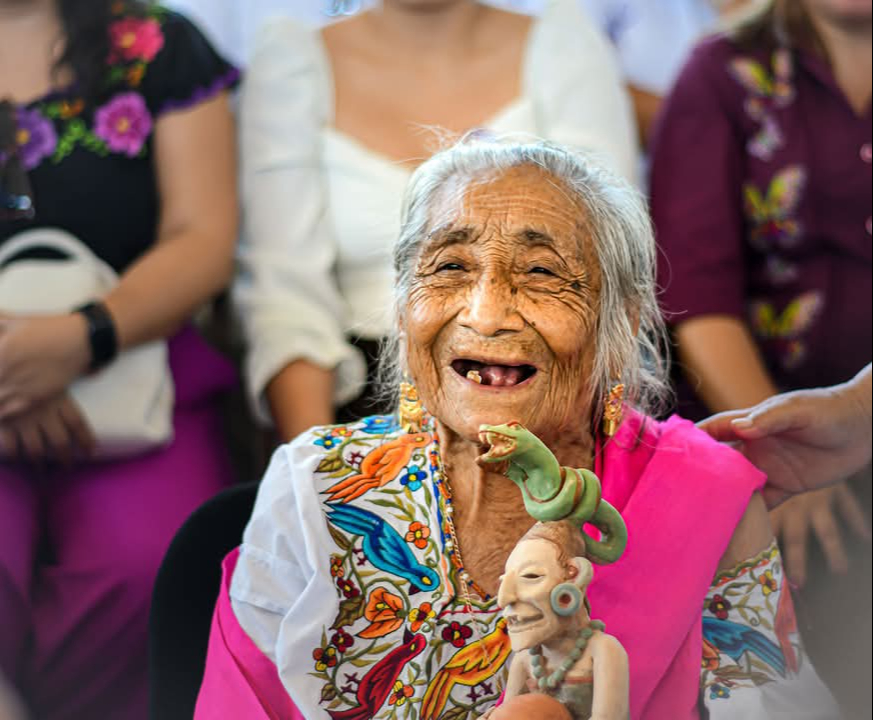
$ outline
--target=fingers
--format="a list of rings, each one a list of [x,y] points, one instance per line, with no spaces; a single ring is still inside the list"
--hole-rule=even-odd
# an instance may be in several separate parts
[[[34,464],[41,464],[46,456],[46,447],[42,433],[37,423],[25,420],[18,425],[19,454]]]
[[[871,541],[871,531],[868,519],[863,507],[850,487],[845,483],[836,487],[834,493],[836,505],[847,524],[855,535],[867,541]]]
[[[0,428],[0,457],[7,458],[13,458],[17,455],[18,445],[17,433],[10,426],[4,426]]]
[[[59,412],[73,442],[82,455],[89,457],[93,454],[96,444],[92,430],[77,404],[71,398],[66,397],[59,407]]]
[[[831,495],[833,491],[828,490],[813,494],[818,496],[811,514],[811,525],[821,547],[831,571],[838,574],[844,574],[848,572],[848,557],[846,553],[838,523],[831,501]]]
[[[53,408],[43,415],[39,424],[39,428],[45,441],[47,458],[60,463],[67,468],[72,464],[74,455],[74,442],[73,437],[62,416],[59,408]]]
[[[728,442],[740,439],[734,421],[739,420],[748,416],[750,410],[736,410],[717,414],[700,422],[696,425],[715,439],[721,442]]]
[[[8,396],[0,401],[0,423],[13,417],[24,413],[29,410],[31,405],[26,399],[19,396]]]
[[[784,559],[786,572],[792,583],[798,586],[802,586],[806,583],[807,546],[810,521],[808,513],[804,503],[805,498],[800,497],[790,500],[771,513],[771,522],[777,537],[781,536],[781,548]]]

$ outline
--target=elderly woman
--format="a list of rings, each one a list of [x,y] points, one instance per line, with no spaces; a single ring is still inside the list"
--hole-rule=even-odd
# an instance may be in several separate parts
[[[443,151],[422,165],[411,180],[401,235],[395,249],[397,344],[386,349],[388,364],[403,370],[418,390],[404,389],[398,418],[370,417],[349,425],[315,428],[275,453],[239,551],[228,557],[197,717],[297,717],[354,720],[376,717],[476,718],[498,703],[505,685],[510,651],[509,631],[497,604],[499,576],[514,546],[533,524],[515,484],[479,462],[479,426],[518,420],[542,439],[565,466],[588,468],[601,477],[605,498],[623,513],[630,539],[621,561],[597,569],[588,594],[595,615],[628,651],[632,719],[697,718],[701,697],[713,717],[767,717],[767,708],[789,708],[791,718],[835,718],[829,696],[802,655],[779,557],[758,491],[765,478],[744,459],[677,417],[661,424],[644,416],[663,394],[662,326],[654,297],[655,246],[644,207],[631,187],[571,152],[554,146],[472,142]],[[624,385],[624,421],[601,424],[605,404],[614,404]]]

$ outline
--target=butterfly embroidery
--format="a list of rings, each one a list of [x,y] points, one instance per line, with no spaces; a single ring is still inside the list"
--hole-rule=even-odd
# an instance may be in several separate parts
[[[743,189],[745,212],[752,225],[750,240],[753,247],[762,252],[769,252],[775,249],[788,249],[796,246],[801,236],[801,225],[795,217],[806,182],[807,173],[800,165],[791,165],[778,173],[772,180],[765,192],[751,183],[745,184]]]
[[[798,367],[806,357],[806,344],[800,339],[811,327],[820,315],[824,303],[822,295],[819,291],[809,291],[790,302],[780,314],[772,303],[764,301],[754,301],[750,307],[751,322],[754,331],[761,339],[775,342],[780,354],[782,365],[789,370]]]
[[[789,105],[794,100],[795,94],[792,82],[793,66],[792,56],[788,50],[781,48],[774,53],[769,71],[763,64],[748,58],[734,58],[729,65],[729,72],[743,87],[749,94],[745,102],[745,110],[750,117],[761,125],[760,129],[748,142],[747,149],[753,156],[766,161],[771,160],[776,151],[784,145],[785,139],[772,111]]]

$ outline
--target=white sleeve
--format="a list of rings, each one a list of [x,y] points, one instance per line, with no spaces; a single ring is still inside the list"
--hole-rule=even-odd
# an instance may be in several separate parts
[[[545,11],[541,20],[535,28],[526,84],[534,100],[540,134],[550,140],[586,151],[632,182],[637,182],[639,161],[637,134],[632,107],[612,47],[591,21],[580,11],[576,0],[554,0]]]
[[[325,173],[322,161],[321,134],[332,113],[329,71],[317,33],[289,20],[268,24],[256,49],[243,86],[241,101],[241,152],[244,225],[239,250],[239,269],[233,293],[249,350],[246,365],[247,381],[260,419],[270,421],[262,393],[272,377],[293,360],[304,359],[337,372],[335,401],[340,404],[353,398],[366,378],[362,355],[346,342],[344,331],[347,311],[333,275],[337,249],[329,222]]]
[[[312,482],[315,468],[323,456],[312,442],[312,433],[304,433],[294,443],[282,446],[276,450],[260,486],[253,513],[245,530],[239,556],[230,585],[231,605],[239,624],[260,650],[281,668],[285,663],[286,652],[294,653],[307,643],[317,645],[322,628],[330,625],[330,614],[336,612],[336,593],[329,574],[317,565],[322,558],[317,549],[329,547],[330,539],[318,496]]]

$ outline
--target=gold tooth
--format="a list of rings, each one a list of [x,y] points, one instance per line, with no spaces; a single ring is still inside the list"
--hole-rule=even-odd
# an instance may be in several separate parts
[[[482,384],[482,380],[481,376],[479,372],[475,370],[471,370],[467,373],[466,378],[478,384]]]

